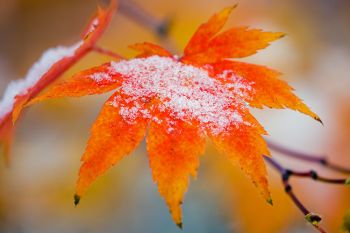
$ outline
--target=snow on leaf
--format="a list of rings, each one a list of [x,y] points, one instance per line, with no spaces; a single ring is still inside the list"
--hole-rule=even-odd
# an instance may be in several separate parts
[[[16,121],[23,107],[27,102],[38,94],[44,88],[58,78],[81,58],[91,51],[94,45],[102,34],[102,33],[108,25],[115,10],[116,6],[116,1],[112,0],[108,8],[99,8],[97,15],[100,23],[96,27],[89,35],[85,37],[83,41],[80,41],[71,46],[59,46],[50,49],[43,53],[42,57],[34,64],[27,74],[25,78],[14,82],[10,83],[7,88],[0,103],[0,123],[8,121],[12,114],[14,123]]]
[[[61,76],[66,71],[89,52],[93,49],[93,47],[111,21],[111,18],[117,6],[117,0],[111,0],[110,5],[105,8],[100,7],[95,19],[89,23],[89,32],[85,34],[82,40],[71,46],[60,46],[47,50],[37,62],[32,67],[24,79],[12,82],[8,86],[0,103],[0,139],[7,138],[5,141],[5,145],[6,151],[9,151],[10,143],[11,140],[8,135],[8,126],[17,120],[24,106],[33,98],[39,94],[42,90]],[[7,152],[5,156],[9,156]]]
[[[24,79],[17,80],[10,83],[7,87],[0,103],[0,119],[4,117],[8,112],[12,111],[15,101],[16,96],[21,95],[25,95],[28,91],[31,88],[37,84],[41,78],[52,66],[54,64],[61,59],[74,56],[76,49],[82,45],[81,41],[69,47],[60,46],[47,50],[37,62],[32,66]]]
[[[98,6],[98,8],[96,14],[92,17],[82,34],[82,40],[92,42],[93,45],[96,41],[96,37],[98,38],[106,28],[109,24],[113,15],[114,14],[118,4],[118,0],[111,0],[109,4],[110,5],[106,7]]]
[[[263,66],[240,62],[232,61],[223,61],[211,65],[214,75],[219,76],[224,73],[226,77],[231,74],[242,78],[250,83],[254,92],[247,93],[250,98],[246,99],[252,107],[261,108],[265,106],[272,108],[289,108],[300,112],[310,116],[316,120],[321,122],[320,118],[305,105],[293,92],[293,88],[288,85],[285,81],[278,79],[281,73]]]
[[[225,127],[231,124],[242,124],[242,118],[235,108],[242,105],[243,101],[240,95],[242,88],[242,83],[236,82],[237,88],[231,84],[227,85],[216,80],[210,77],[207,71],[191,66],[185,65],[170,58],[153,56],[147,58],[135,59],[128,61],[112,62],[112,67],[116,73],[120,73],[123,76],[127,76],[122,83],[120,90],[130,95],[132,99],[146,98],[158,98],[160,103],[157,107],[164,112],[168,111],[170,116],[181,120],[188,121],[197,120],[204,131],[209,128],[217,133],[223,131]],[[143,110],[136,107],[136,111]],[[249,85],[244,87],[248,89]]]
[[[29,105],[40,102],[46,99],[50,99],[64,97],[79,97],[88,95],[101,94],[112,90],[120,86],[120,76],[115,73],[111,68],[110,63],[108,63],[97,67],[95,67],[78,73],[72,77],[52,87],[48,91],[41,95],[31,100],[28,104]]]
[[[129,104],[124,100],[128,97],[117,92],[104,104],[104,105],[99,115],[92,128],[91,133],[86,150],[82,158],[83,163],[80,169],[79,178],[77,184],[75,200],[77,205],[80,198],[95,179],[104,173],[126,155],[131,153],[144,137],[146,130],[147,121],[140,117],[136,119],[131,123],[126,122],[120,115],[120,106]],[[120,102],[117,106],[113,101],[117,96]]]
[[[271,202],[266,169],[262,155],[271,155],[262,136],[267,134],[265,130],[249,112],[249,106],[258,107],[266,106],[276,108],[288,107],[319,119],[299,98],[292,93],[292,88],[278,78],[278,73],[265,67],[225,60],[249,55],[266,46],[272,41],[280,37],[281,33],[271,33],[243,28],[234,28],[220,34],[216,35],[224,25],[232,9],[232,6],[215,15],[198,29],[185,49],[185,54],[180,60],[161,47],[150,43],[137,44],[130,47],[140,52],[139,56],[132,59],[109,63],[81,72],[65,82],[58,83],[45,93],[32,101],[32,103],[47,99],[68,96],[80,96],[103,93],[116,88],[115,94],[105,103],[101,112],[93,126],[86,150],[82,158],[82,164],[76,190],[75,201],[76,205],[81,197],[92,183],[125,156],[131,153],[144,137],[148,127],[149,131],[146,139],[153,179],[157,183],[159,192],[166,202],[176,223],[181,226],[181,205],[189,183],[189,175],[195,176],[199,163],[199,157],[204,151],[205,137],[210,138],[219,151],[223,153],[231,162],[241,167],[243,172],[252,180],[267,201]]]
[[[218,77],[210,75],[210,67],[206,69],[184,64],[170,57],[151,56],[146,58],[138,58],[107,64],[82,72],[83,76],[79,74],[75,76],[100,82],[119,79],[118,94],[110,98],[106,105],[114,107],[120,121],[130,127],[138,123],[141,119],[146,122],[152,122],[147,140],[151,167],[160,192],[171,210],[174,221],[179,224],[181,223],[181,210],[179,204],[183,199],[188,183],[188,174],[193,174],[197,163],[188,164],[184,161],[185,151],[188,153],[186,158],[198,157],[202,149],[195,147],[201,145],[203,135],[209,135],[217,144],[219,149],[224,148],[225,152],[230,154],[229,159],[239,164],[243,170],[259,187],[265,198],[269,199],[269,193],[267,187],[266,172],[262,158],[262,154],[270,154],[261,136],[265,131],[248,113],[246,102],[249,98],[246,93],[253,92],[252,83],[230,73],[222,74]],[[91,149],[97,140],[89,139],[88,148],[83,158],[83,163],[79,178],[77,189],[77,196],[81,196],[92,181],[102,174],[122,156],[131,152],[119,151],[114,158],[114,154],[108,152],[110,147],[104,142],[99,145],[107,150],[106,154],[102,149],[98,152]],[[76,95],[75,78],[73,77],[71,82],[75,83],[74,88],[64,83],[59,83],[38,99],[54,98],[65,96],[77,96],[89,94],[89,88],[85,88],[82,81],[82,92]],[[92,135],[97,138],[106,137],[104,130],[94,127]],[[87,163],[86,158],[94,155],[101,160]],[[166,178],[165,172],[169,168],[174,179]],[[180,161],[172,164],[163,162],[171,159]],[[122,147],[118,139],[118,143],[111,147]],[[178,162],[183,165],[176,166]],[[172,135],[177,135],[173,140]],[[111,123],[108,127],[114,127]],[[193,149],[193,155],[189,152]],[[164,143],[158,144],[165,139]],[[97,121],[101,118],[102,112]],[[124,132],[119,129],[119,133]],[[193,139],[199,143],[194,143]],[[103,160],[103,165],[99,164]],[[108,159],[104,160],[105,155]],[[254,168],[257,172],[253,173]],[[179,175],[176,171],[180,171]]]

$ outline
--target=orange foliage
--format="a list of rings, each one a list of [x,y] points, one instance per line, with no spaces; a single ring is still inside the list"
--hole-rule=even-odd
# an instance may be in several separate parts
[[[281,73],[266,67],[252,64],[234,61],[223,61],[211,65],[214,73],[220,73],[226,70],[232,70],[236,74],[243,77],[247,80],[253,83],[254,91],[250,93],[250,98],[248,101],[251,107],[259,108],[263,108],[263,106],[280,109],[281,108],[288,108],[299,111],[310,116],[316,120],[321,122],[320,118],[307,107],[297,96],[293,94],[293,88],[289,86],[286,82],[278,78],[281,74]]]
[[[13,115],[12,117],[14,122],[16,121],[25,104],[31,100],[34,97],[46,86],[51,83],[62,75],[66,71],[85,55],[92,50],[95,45],[97,41],[101,36],[110,22],[113,14],[114,14],[117,4],[115,0],[110,2],[110,6],[106,9],[99,7],[97,13],[91,20],[82,36],[83,42],[76,50],[73,56],[69,57],[65,57],[58,61],[53,64],[50,68],[41,78],[38,83],[30,89],[23,95],[16,96],[16,99],[22,99],[14,104]]]
[[[104,105],[100,114],[93,126],[87,148],[83,157],[76,190],[75,203],[79,202],[80,198],[94,180],[125,156],[131,153],[144,137],[149,127],[146,139],[148,153],[154,181],[157,183],[159,191],[170,209],[174,221],[181,227],[182,220],[180,207],[189,183],[189,175],[195,176],[199,163],[199,156],[204,152],[205,136],[209,137],[219,151],[226,155],[229,160],[241,167],[243,171],[254,183],[267,201],[271,202],[266,169],[262,155],[270,155],[262,135],[267,133],[249,112],[248,105],[253,107],[292,108],[320,120],[301,100],[292,93],[292,88],[278,78],[278,72],[260,66],[226,60],[248,56],[268,46],[270,42],[280,38],[283,34],[243,28],[233,28],[219,34],[233,8],[232,6],[215,15],[198,29],[186,47],[182,58],[177,58],[161,47],[148,43],[138,44],[130,46],[141,53],[136,58],[125,61],[108,63],[80,73],[65,82],[60,83],[50,89],[44,94],[32,100],[33,103],[47,99],[67,96],[76,97],[107,92],[119,88]],[[135,95],[139,88],[145,88],[146,84],[148,89],[143,91],[141,96]],[[189,90],[190,94],[184,96],[179,87]],[[209,97],[200,103],[197,94]],[[178,100],[170,99],[173,93],[180,95]],[[210,106],[213,97],[219,102]],[[182,108],[180,112],[174,110],[179,104]],[[123,89],[119,87],[123,85],[132,85]],[[166,84],[174,89],[166,89]],[[191,93],[192,88],[199,92]],[[162,99],[162,95],[168,96]]]
[[[76,200],[78,203],[78,197],[82,195],[94,180],[105,172],[109,168],[116,163],[126,155],[132,152],[144,137],[146,130],[147,121],[141,118],[135,120],[134,124],[127,124],[119,114],[119,106],[112,105],[111,102],[118,95],[122,101],[125,97],[117,91],[105,104],[92,128],[90,138],[88,142],[86,150],[82,158],[83,165],[80,170],[78,184],[77,182]]]
[[[185,48],[184,55],[181,60],[186,63],[202,65],[205,64],[219,62],[226,58],[239,58],[251,55],[257,52],[257,50],[267,47],[269,43],[284,36],[283,33],[264,32],[258,29],[249,29],[245,27],[232,28],[219,34],[218,33],[223,27],[228,18],[229,15],[233,8],[234,7],[227,8],[215,15],[206,23],[202,24]]]
[[[197,170],[199,166],[199,155],[204,154],[205,144],[205,139],[204,135],[200,133],[198,127],[192,124],[177,120],[174,119],[175,123],[174,129],[169,135],[168,130],[169,126],[166,121],[160,125],[153,122],[151,123],[147,139],[147,150],[149,155],[150,165],[154,179],[158,186],[159,193],[164,197],[172,215],[174,221],[181,227],[182,222],[181,217],[181,210],[180,206],[184,198],[184,195],[187,190],[189,182],[189,175],[196,177]]]
[[[148,42],[143,42],[145,43],[140,43],[132,45],[129,46],[129,48],[133,49],[141,53],[136,57],[146,57],[156,55],[163,57],[170,57],[173,55],[163,48],[159,46]]]

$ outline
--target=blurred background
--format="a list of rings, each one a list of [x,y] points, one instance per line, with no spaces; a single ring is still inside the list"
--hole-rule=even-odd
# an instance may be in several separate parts
[[[168,211],[151,178],[144,144],[134,153],[123,161],[95,183],[83,199],[79,207],[74,207],[72,198],[81,156],[84,150],[90,127],[107,95],[74,99],[66,99],[44,103],[30,108],[19,121],[16,131],[10,169],[0,162],[0,233],[106,233],[110,232],[127,233],[171,233],[181,232],[171,220]],[[346,0],[240,0],[191,0],[164,1],[160,0],[135,0],[131,1],[158,19],[173,19],[170,33],[172,50],[181,51],[196,28],[214,13],[229,5],[239,4],[229,21],[228,25],[257,27],[267,30],[286,32],[288,36],[255,55],[243,60],[270,66],[284,73],[283,78],[296,88],[296,92],[323,120],[324,126],[301,114],[287,110],[253,110],[270,134],[269,139],[294,150],[317,154],[326,154],[335,163],[350,166],[350,1]],[[315,232],[284,193],[279,176],[274,170],[269,169],[270,180],[274,206],[267,205],[250,182],[240,172],[208,145],[206,154],[202,158],[198,179],[192,182],[184,203],[184,232],[214,233],[302,233]],[[0,94],[10,81],[21,78],[47,48],[59,45],[69,45],[79,40],[80,33],[95,10],[98,0],[0,0]],[[342,228],[343,216],[350,207],[350,191],[348,187],[332,186],[307,180],[293,179],[292,183],[298,196],[309,209],[324,217],[323,226],[330,232],[349,232]],[[132,56],[126,45],[146,41],[164,43],[151,31],[122,12],[117,12],[111,25],[99,44],[126,56]],[[273,152],[274,157],[288,168],[315,169],[321,173],[337,178],[342,176],[308,163],[292,160]],[[110,58],[91,53],[65,74],[62,78],[68,77],[76,71],[108,61]]]

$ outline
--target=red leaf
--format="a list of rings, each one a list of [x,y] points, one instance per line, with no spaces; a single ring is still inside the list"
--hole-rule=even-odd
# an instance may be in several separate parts
[[[285,108],[289,108],[308,115],[316,120],[321,122],[320,118],[305,105],[300,98],[297,97],[293,92],[293,88],[288,85],[285,81],[278,79],[281,73],[263,66],[240,62],[232,61],[224,61],[212,65],[214,75],[217,76],[226,72],[230,72],[233,74],[246,80],[252,84],[252,90],[247,96],[247,100],[252,107],[261,108],[265,106],[278,109]]]
[[[181,227],[182,225],[182,216],[181,205],[183,202],[184,196],[189,184],[189,176],[191,175],[195,178],[199,164],[199,156],[204,153],[205,145],[205,136],[198,130],[198,126],[174,119],[170,125],[166,118],[159,116],[158,117],[162,122],[160,123],[152,122],[149,131],[147,138],[147,149],[150,161],[150,165],[154,181],[157,183],[159,193],[165,200],[169,208],[173,219],[176,224]]]
[[[204,48],[208,47],[208,44],[210,40],[214,36],[221,30],[227,21],[229,16],[230,15],[232,11],[236,6],[231,6],[233,7],[228,7],[224,9],[220,12],[211,17],[208,21],[200,26],[194,34],[187,45],[184,50],[184,55],[186,56],[196,54],[202,52]]]
[[[147,57],[156,55],[162,57],[171,57],[172,55],[172,54],[163,48],[157,45],[151,43],[145,42],[143,43],[139,43],[132,45],[129,46],[129,48],[133,49],[141,53],[136,57]]]
[[[12,89],[16,88],[17,95],[13,96],[13,100],[10,99],[6,101],[13,101],[13,103],[9,103],[7,112],[2,113],[0,117],[1,121],[5,120],[11,113],[14,106],[16,106],[18,114],[25,103],[24,98],[28,101],[35,96],[48,85],[58,78],[67,70],[90,51],[108,25],[116,7],[116,1],[112,0],[110,6],[106,9],[99,8],[96,18],[100,22],[97,27],[90,31],[89,35],[84,38],[86,39],[71,47],[59,47],[48,50],[43,56],[39,62],[34,65],[28,74],[26,80],[20,80],[19,82],[12,85]],[[19,103],[16,101],[20,99]]]
[[[293,94],[292,89],[288,84],[278,79],[279,73],[265,67],[226,60],[229,58],[237,58],[250,55],[283,35],[244,28],[232,28],[218,35],[233,8],[230,7],[215,15],[206,23],[201,25],[186,47],[184,55],[179,62],[167,50],[150,43],[137,44],[130,47],[140,52],[137,58],[105,64],[79,73],[68,80],[57,84],[46,93],[32,100],[31,104],[45,99],[69,96],[76,97],[107,92],[113,89],[118,89],[104,105],[100,114],[93,126],[86,150],[82,158],[83,163],[80,170],[75,199],[76,203],[94,181],[124,157],[133,151],[143,138],[148,126],[147,147],[153,177],[172,214],[173,219],[180,227],[182,223],[181,204],[188,187],[190,175],[195,176],[199,163],[199,157],[204,150],[206,136],[212,140],[217,148],[221,152],[233,163],[237,164],[259,189],[263,197],[270,202],[266,168],[262,156],[270,154],[262,135],[266,134],[265,130],[249,112],[249,105],[255,107],[292,108],[320,120],[298,97]],[[86,40],[92,40],[100,29],[93,19],[92,26],[85,35]],[[26,102],[30,99],[25,99],[19,102]],[[80,53],[81,47],[75,53]],[[54,69],[48,72],[58,72]],[[56,74],[48,77],[56,77]]]
[[[79,97],[88,95],[101,94],[112,90],[120,86],[121,80],[121,76],[115,73],[112,69],[110,63],[108,63],[100,66],[83,71],[66,80],[55,85],[43,94],[31,100],[28,104],[29,105],[48,99],[58,98],[65,97]]]
[[[124,157],[132,152],[144,137],[146,130],[147,121],[140,117],[136,118],[133,122],[128,122],[121,117],[120,112],[121,106],[129,104],[123,101],[127,97],[117,91],[104,105],[97,119],[92,128],[90,138],[88,142],[86,150],[82,158],[83,163],[80,169],[76,190],[76,204],[87,189],[95,179],[105,173],[110,167],[114,165]],[[115,102],[116,98],[121,102]]]
[[[39,61],[35,64],[33,66],[25,79],[14,82],[9,86],[2,101],[0,103],[0,129],[6,125],[8,121],[16,121],[26,103],[36,96],[46,87],[56,80],[79,60],[92,50],[97,41],[101,36],[104,31],[109,24],[117,6],[117,0],[111,0],[110,5],[106,8],[99,7],[97,14],[91,21],[88,26],[89,30],[84,35],[84,40],[70,47],[61,47],[53,48],[45,52]]]

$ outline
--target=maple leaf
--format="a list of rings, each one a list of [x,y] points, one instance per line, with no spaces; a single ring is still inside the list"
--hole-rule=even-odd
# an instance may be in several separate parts
[[[107,8],[99,7],[97,12],[92,18],[88,24],[82,35],[82,40],[71,46],[60,46],[47,50],[42,56],[31,68],[24,79],[12,82],[8,85],[3,98],[0,103],[0,139],[3,143],[5,148],[5,156],[9,159],[9,152],[13,131],[12,122],[14,123],[18,118],[23,108],[30,100],[36,96],[47,86],[57,79],[80,59],[93,50],[96,43],[103,33],[106,28],[109,24],[117,6],[117,0],[112,0]]]
[[[266,131],[250,113],[248,107],[290,108],[319,119],[299,98],[292,93],[292,88],[286,83],[278,79],[279,73],[265,67],[233,61],[227,59],[248,56],[265,47],[271,42],[282,37],[282,33],[265,32],[246,28],[232,28],[219,34],[233,8],[229,7],[213,16],[208,22],[200,26],[186,47],[183,56],[179,58],[157,45],[149,43],[136,44],[130,47],[139,51],[139,55],[133,59],[107,63],[81,72],[69,79],[54,86],[45,93],[29,102],[30,105],[47,99],[62,97],[77,97],[108,92],[115,89],[115,93],[106,101],[92,129],[86,150],[83,156],[75,196],[75,203],[78,204],[82,196],[96,179],[134,150],[145,136],[153,179],[157,183],[159,192],[166,202],[176,224],[182,226],[181,205],[188,187],[190,176],[195,177],[199,164],[199,156],[204,153],[206,137],[212,140],[217,149],[233,163],[238,165],[253,182],[267,201],[271,202],[266,169],[262,156],[270,154],[262,135],[267,135]]]

